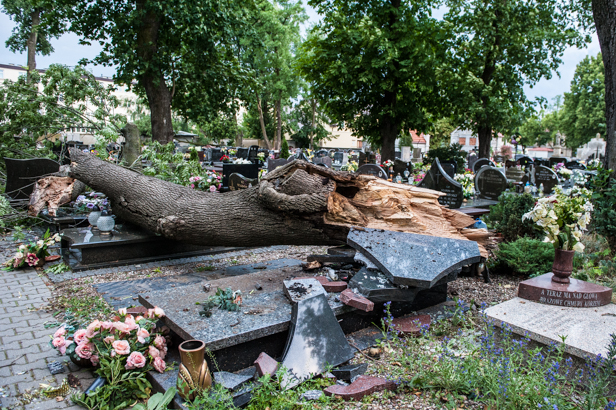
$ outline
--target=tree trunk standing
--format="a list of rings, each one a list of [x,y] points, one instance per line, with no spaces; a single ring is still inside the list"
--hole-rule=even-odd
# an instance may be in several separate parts
[[[262,133],[263,138],[266,144],[266,146],[268,150],[272,149],[271,143],[270,142],[267,136],[267,133],[265,125],[263,112],[259,95],[257,94],[257,106],[259,114],[259,117]]]
[[[316,101],[314,98],[311,100],[312,116],[312,123],[311,121],[312,128],[310,140],[310,149],[314,149],[314,137],[316,133]]]
[[[479,147],[478,150],[479,150],[478,154],[479,158],[490,158],[492,131],[490,126],[481,126],[478,130]]]
[[[606,139],[606,151],[605,168],[616,170],[616,2],[613,0],[592,0],[592,5],[593,15],[602,54],[604,64],[606,115],[607,134]]]
[[[137,76],[138,83],[144,88],[149,103],[152,131],[152,139],[164,144],[172,141],[174,134],[171,113],[171,93],[166,83],[163,73],[157,66],[156,62],[158,34],[161,23],[161,18],[154,10],[146,9],[147,0],[137,0],[136,9],[144,14],[137,32],[137,47],[136,52],[140,59],[144,62],[146,67],[145,71]]]
[[[141,169],[141,162],[137,160],[141,154],[141,142],[140,140],[141,134],[137,126],[133,123],[129,123],[121,130],[125,140],[125,145],[123,149],[123,160],[126,166]]]
[[[40,9],[34,8],[31,14],[32,24],[30,34],[27,41],[27,64],[28,68],[27,77],[27,82],[31,84],[32,78],[32,74],[36,69],[36,55],[38,36],[38,27],[40,23]]]
[[[354,226],[477,241],[483,256],[488,257],[484,245],[490,245],[490,234],[484,230],[464,229],[474,222],[473,218],[454,210],[447,209],[438,203],[439,192],[411,186],[391,183],[375,177],[336,171],[305,162],[296,160],[269,173],[254,187],[222,194],[201,192],[138,173],[101,160],[90,154],[73,149],[71,153],[71,175],[96,190],[104,192],[111,202],[114,214],[136,225],[169,238],[192,244],[208,246],[326,245],[345,243],[349,229]]]
[[[237,112],[235,112],[234,115],[235,122],[236,128],[236,134],[235,143],[237,147],[239,147],[243,146],[243,135],[240,130],[237,117]]]
[[[387,160],[395,161],[395,141],[398,136],[399,130],[399,124],[395,122],[395,120],[390,117],[382,118],[379,125],[382,145],[381,148],[381,161],[383,162]]]
[[[276,144],[277,148],[275,149],[281,149],[282,134],[281,130],[282,126],[281,113],[281,101],[280,99],[276,101],[276,117],[277,121],[276,136]]]

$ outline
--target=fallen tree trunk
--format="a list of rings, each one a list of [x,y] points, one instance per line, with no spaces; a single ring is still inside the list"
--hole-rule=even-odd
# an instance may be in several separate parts
[[[335,171],[299,160],[294,161],[267,174],[258,185],[248,189],[221,194],[197,191],[152,177],[102,161],[89,154],[74,149],[71,153],[71,175],[94,189],[105,193],[110,200],[114,214],[129,222],[169,238],[193,244],[227,246],[293,245],[332,245],[344,243],[350,227],[354,226],[407,232],[460,239],[471,238],[479,243],[483,254],[488,255],[484,247],[489,241],[489,234],[485,231],[463,229],[473,223],[473,219],[457,211],[445,208],[437,202],[440,192],[392,183],[372,177]]]

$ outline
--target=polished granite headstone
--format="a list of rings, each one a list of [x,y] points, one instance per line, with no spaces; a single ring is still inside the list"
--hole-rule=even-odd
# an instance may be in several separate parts
[[[376,162],[376,158],[375,154],[371,152],[365,153],[363,152],[359,152],[358,161],[359,166],[361,166],[365,164],[375,164]]]
[[[576,169],[579,170],[586,170],[586,166],[580,162],[578,161],[571,161],[565,163],[565,167],[572,170]]]
[[[287,163],[291,161],[287,159],[275,159],[269,158],[267,161],[267,168],[268,172],[270,172],[277,168],[287,164]]]
[[[404,178],[404,173],[407,168],[412,175],[413,168],[413,164],[409,161],[404,161],[397,159],[394,162],[393,177],[396,178],[396,177],[399,173],[401,177]]]
[[[313,158],[313,163],[317,165],[321,164],[326,166],[329,168],[333,167],[332,166],[332,159],[328,156],[324,156],[320,157],[317,157]]]
[[[474,164],[472,169],[475,174],[484,166],[490,166],[495,167],[495,163],[490,160],[486,158],[479,158]]]
[[[438,198],[439,203],[452,209],[460,208],[463,202],[464,198],[462,185],[453,179],[441,166],[438,158],[435,158],[430,169],[418,185],[420,187],[436,190],[447,194]]]
[[[313,297],[320,294],[326,295],[327,293],[319,281],[311,278],[297,278],[283,281],[285,294],[294,303]]]
[[[281,366],[287,369],[287,373],[283,376],[282,385],[284,389],[289,389],[314,376],[323,373],[328,366],[337,366],[346,362],[354,357],[354,351],[350,346],[325,296],[321,294],[314,297],[300,301],[293,306],[289,336]]]
[[[568,162],[568,159],[564,157],[550,157],[549,160],[550,167],[554,166],[559,163],[563,163],[564,164]]]
[[[496,168],[488,166],[482,168],[475,174],[475,189],[479,191],[479,197],[492,200],[497,200],[501,193],[507,189],[508,183],[507,178],[503,172]]]
[[[527,156],[522,156],[517,159],[517,163],[523,167],[524,168],[534,164],[534,160],[531,158]]]
[[[357,174],[364,175],[370,175],[384,179],[387,179],[387,172],[381,167],[377,165],[373,164],[365,164],[360,166],[356,172]]]
[[[475,154],[473,154],[468,156],[468,168],[472,170],[474,169],[474,164],[477,162],[478,158]]]
[[[398,232],[378,230],[365,228],[360,230],[352,228],[348,234],[347,243],[363,253],[396,285],[415,286],[423,288],[433,287],[439,280],[462,267],[473,263],[480,262],[481,258],[478,244],[473,241],[454,239]]]
[[[12,199],[28,199],[33,191],[35,182],[42,177],[59,171],[60,163],[47,158],[36,158],[22,159],[4,158],[6,169],[6,181],[5,192],[8,197]]]
[[[231,191],[236,190],[240,190],[250,188],[258,184],[258,178],[251,179],[247,178],[242,175],[237,173],[234,173],[229,176],[229,188]]]
[[[557,174],[550,168],[543,166],[536,166],[535,169],[535,183],[538,189],[542,183],[544,188],[543,193],[546,195],[551,194],[554,188],[559,182]]]
[[[240,174],[244,177],[250,179],[258,179],[259,173],[259,168],[257,164],[243,164],[223,163],[223,174],[222,185],[226,187],[229,186],[229,176],[234,173]]]

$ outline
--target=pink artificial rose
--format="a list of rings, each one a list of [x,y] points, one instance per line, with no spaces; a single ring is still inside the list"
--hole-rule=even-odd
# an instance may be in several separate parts
[[[119,310],[118,308],[118,313],[121,315],[126,315],[127,313],[127,308],[120,308]]]
[[[166,316],[165,315],[164,311],[160,308],[156,306],[152,309],[148,309],[148,314],[150,318],[154,318],[154,317],[158,318]]]
[[[64,326],[62,326],[54,333],[53,337],[56,338],[63,336],[65,336],[67,333],[67,331]]]
[[[128,369],[142,368],[144,367],[146,363],[146,359],[141,352],[132,352],[128,358],[127,361],[125,368]]]
[[[52,341],[52,345],[56,348],[58,348],[64,345],[66,341],[64,337],[62,336],[58,336],[60,337],[55,337]]]
[[[122,355],[126,355],[130,353],[130,346],[128,342],[123,340],[117,340],[119,341],[115,341],[111,344],[117,354]]]
[[[114,322],[113,325],[113,327],[117,330],[122,333],[127,333],[130,331],[129,327],[125,323],[119,322]]]
[[[112,344],[115,340],[115,337],[112,335],[108,336],[103,339],[104,342],[108,344]]]
[[[110,357],[112,357],[112,358],[116,356],[116,354],[117,354],[115,350],[112,350],[110,353]]]
[[[166,363],[165,362],[162,358],[158,357],[155,357],[154,360],[153,365],[154,369],[161,373],[164,373],[166,367]]]
[[[139,343],[144,344],[145,343],[145,339],[149,337],[149,333],[146,329],[142,328],[139,328],[137,331],[137,335],[138,341]]]
[[[16,258],[14,261],[13,266],[14,268],[18,268],[21,264],[23,262],[23,258]]]
[[[125,322],[124,322],[127,327],[128,331],[131,331],[139,328],[134,319],[131,315],[128,315],[125,320]]]
[[[164,348],[166,345],[166,340],[163,336],[159,335],[156,335],[154,342],[155,347],[160,350]]]
[[[35,255],[37,254],[30,253],[26,255],[26,263],[30,266],[34,266],[39,262],[39,258]]]
[[[209,188],[210,192],[214,192],[216,191],[216,187],[213,185],[212,184]]]
[[[113,328],[113,323],[110,321],[105,321],[101,323],[101,327],[105,330],[109,330]]]
[[[160,351],[155,347],[151,345],[149,347],[149,352],[148,352],[151,357],[155,359],[155,358],[160,357]]]
[[[63,355],[66,353],[66,350],[68,346],[69,346],[74,342],[70,340],[65,340],[65,344],[61,346],[58,347],[59,352]]]
[[[195,187],[195,186],[196,185],[192,184],[190,185],[193,190]]]
[[[90,359],[92,363],[93,366],[97,366],[99,363],[99,357],[96,355],[92,355]]]
[[[92,339],[95,335],[99,334],[99,330],[101,326],[101,322],[98,320],[96,320],[93,322],[87,327],[86,332],[86,336],[88,339]]]
[[[94,351],[94,345],[90,342],[78,345],[75,349],[75,353],[81,358],[86,359],[90,359]]]
[[[142,316],[138,316],[135,318],[135,322],[137,322],[137,323],[143,319],[145,318]]]
[[[88,342],[86,331],[85,329],[79,329],[74,333],[73,338],[76,344],[79,345]]]

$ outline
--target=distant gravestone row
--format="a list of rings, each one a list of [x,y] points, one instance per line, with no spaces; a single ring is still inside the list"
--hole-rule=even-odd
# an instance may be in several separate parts
[[[426,174],[422,181],[417,185],[420,187],[436,190],[447,194],[438,198],[439,203],[450,208],[455,209],[460,208],[464,198],[462,185],[453,179],[443,168],[438,158],[435,158],[430,169]]]
[[[475,174],[475,188],[479,193],[479,197],[482,198],[492,200],[497,200],[501,193],[507,189],[508,183],[507,178],[501,170],[492,166],[484,166]]]
[[[535,169],[535,185],[539,188],[542,183],[544,188],[543,193],[546,194],[550,194],[554,188],[559,182],[557,174],[550,168],[543,166],[536,166]]]
[[[357,174],[364,175],[371,175],[379,178],[386,179],[387,179],[387,174],[383,168],[375,164],[364,164],[359,167],[357,171]]]
[[[472,169],[474,174],[477,174],[480,168],[484,166],[488,166],[495,167],[495,163],[490,160],[486,158],[481,158],[477,160],[476,160],[474,164]]]

